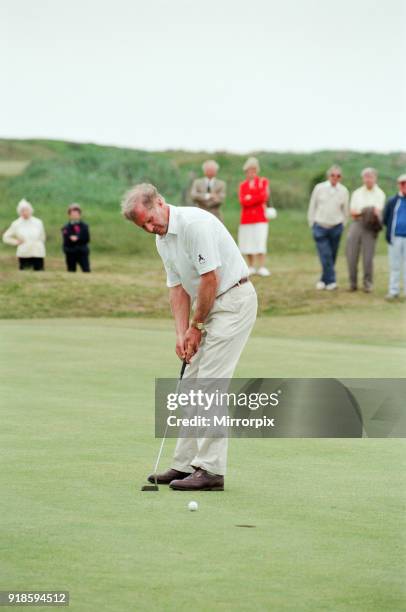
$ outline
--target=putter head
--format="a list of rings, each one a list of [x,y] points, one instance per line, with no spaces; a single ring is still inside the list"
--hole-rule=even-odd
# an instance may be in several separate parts
[[[150,485],[146,485],[142,486],[141,492],[142,491],[159,491],[159,489],[158,485],[154,484]]]

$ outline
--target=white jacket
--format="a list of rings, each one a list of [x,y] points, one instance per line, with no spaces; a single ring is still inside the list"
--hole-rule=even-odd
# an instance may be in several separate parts
[[[44,258],[46,253],[45,250],[45,232],[43,224],[41,220],[33,216],[28,219],[20,217],[12,223],[3,235],[3,242],[10,245],[17,246],[16,256],[20,258],[28,258],[33,257]],[[22,240],[22,244],[18,244],[18,240]]]

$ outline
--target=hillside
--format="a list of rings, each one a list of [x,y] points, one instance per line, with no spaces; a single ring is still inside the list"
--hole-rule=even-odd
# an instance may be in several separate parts
[[[81,203],[86,211],[86,217],[92,224],[97,240],[93,242],[93,249],[102,252],[150,252],[151,241],[139,236],[135,246],[134,236],[120,219],[119,202],[124,191],[135,182],[143,181],[154,182],[170,202],[188,204],[188,190],[194,177],[199,175],[201,163],[210,156],[216,158],[221,167],[220,174],[228,183],[228,196],[225,210],[227,223],[234,233],[238,223],[239,206],[236,195],[238,184],[243,176],[241,169],[246,156],[221,152],[217,153],[175,151],[153,152],[95,145],[41,140],[4,140],[0,141],[0,229],[4,229],[15,216],[15,205],[24,196],[32,202],[38,215],[45,221],[49,235],[48,250],[52,252],[59,249],[59,228],[64,220],[66,207],[72,200]],[[258,152],[263,174],[271,179],[273,202],[281,210],[305,210],[310,190],[315,183],[323,178],[326,168],[336,161],[343,166],[345,184],[352,190],[359,184],[359,173],[367,164],[376,167],[380,173],[380,184],[387,193],[393,192],[397,175],[406,168],[406,153],[387,154],[323,151],[307,154]],[[280,248],[284,249],[285,241],[281,241]]]
[[[47,234],[46,272],[39,274],[21,274],[16,269],[14,249],[0,242],[0,318],[168,316],[167,292],[161,263],[156,252],[154,237],[137,230],[121,218],[119,204],[123,192],[136,181],[150,181],[156,184],[170,202],[187,203],[188,186],[209,154],[177,151],[156,153],[110,147],[50,141],[21,141],[1,140],[0,148],[0,231],[4,230],[16,216],[15,207],[20,197],[27,197],[33,204],[37,215],[44,220]],[[348,335],[348,316],[367,312],[373,316],[375,328],[394,324],[394,312],[387,318],[389,306],[383,303],[387,280],[387,255],[383,236],[379,236],[376,261],[376,291],[373,296],[355,295],[342,291],[332,296],[313,291],[319,268],[313,241],[305,219],[308,196],[313,184],[323,176],[326,168],[334,162],[340,162],[344,168],[345,182],[350,189],[359,184],[359,171],[368,164],[380,169],[382,186],[390,193],[394,192],[396,176],[406,167],[406,154],[377,155],[346,152],[321,152],[312,154],[258,153],[264,173],[271,178],[274,201],[280,212],[270,226],[268,261],[273,274],[270,279],[253,279],[260,299],[260,314],[284,315],[325,316],[341,311],[346,322],[340,333]],[[73,201],[81,202],[91,229],[91,258],[93,275],[67,275],[61,249],[60,228],[65,221],[67,205]],[[228,183],[228,196],[225,208],[225,223],[236,236],[240,211],[236,193],[245,156],[220,153],[213,156],[221,163],[221,175]],[[340,284],[344,289],[347,276],[343,242],[338,261]]]

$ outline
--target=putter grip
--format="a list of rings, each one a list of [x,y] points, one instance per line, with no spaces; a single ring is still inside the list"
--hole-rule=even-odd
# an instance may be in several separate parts
[[[182,364],[180,375],[179,379],[182,380],[185,370],[187,363],[185,359]]]

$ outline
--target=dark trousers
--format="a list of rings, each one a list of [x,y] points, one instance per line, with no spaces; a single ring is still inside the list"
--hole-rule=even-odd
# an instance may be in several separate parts
[[[343,230],[343,224],[339,224],[330,228],[326,228],[314,223],[312,230],[322,268],[322,272],[320,280],[326,284],[336,283],[335,264],[340,241]]]
[[[69,272],[76,272],[77,266],[78,264],[83,272],[90,272],[89,252],[77,251],[75,252],[69,252],[65,253],[66,263],[68,273]]]
[[[40,271],[44,270],[44,258],[32,257],[25,257],[23,258],[18,258],[19,265],[19,269],[22,270],[27,269],[31,269],[31,268],[36,271]]]

